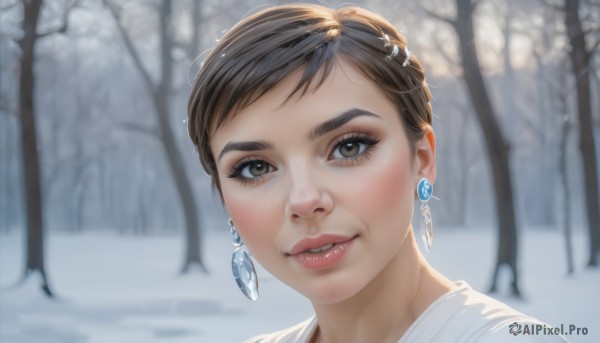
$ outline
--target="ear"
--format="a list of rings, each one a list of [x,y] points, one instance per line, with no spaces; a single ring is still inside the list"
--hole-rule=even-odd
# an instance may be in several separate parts
[[[436,177],[436,160],[435,156],[436,148],[436,140],[433,128],[429,125],[426,126],[424,137],[415,143],[415,175],[416,179],[415,184],[418,183],[421,178],[427,178],[433,185]]]

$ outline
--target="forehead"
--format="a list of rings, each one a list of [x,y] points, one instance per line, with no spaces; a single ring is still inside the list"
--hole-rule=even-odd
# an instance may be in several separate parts
[[[298,70],[288,76],[275,87],[256,100],[250,105],[233,114],[218,128],[213,128],[211,138],[212,143],[219,141],[221,136],[242,135],[260,127],[297,124],[299,129],[302,123],[321,121],[352,108],[360,108],[374,112],[381,111],[391,111],[395,112],[395,108],[381,89],[377,86],[352,64],[341,58],[336,61],[331,72],[321,85],[317,87],[314,82],[305,93],[302,89],[292,95],[303,74],[303,70]],[[232,137],[232,139],[243,139],[244,137]],[[319,80],[319,75],[314,79]]]

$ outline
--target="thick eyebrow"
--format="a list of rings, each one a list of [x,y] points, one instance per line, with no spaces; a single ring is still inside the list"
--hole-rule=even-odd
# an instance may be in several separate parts
[[[381,117],[374,113],[367,110],[357,108],[353,108],[343,112],[339,115],[319,125],[312,130],[308,136],[308,139],[312,141],[342,126],[353,119],[360,116],[368,116],[380,118]]]
[[[220,161],[223,155],[228,152],[236,150],[239,151],[251,151],[268,150],[273,149],[273,145],[271,143],[264,141],[244,141],[240,142],[228,142],[225,146],[221,151],[217,160]]]

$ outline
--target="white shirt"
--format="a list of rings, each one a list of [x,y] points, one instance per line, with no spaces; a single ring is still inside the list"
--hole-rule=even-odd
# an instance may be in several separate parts
[[[487,343],[514,342],[568,342],[563,336],[547,335],[527,335],[523,334],[526,325],[544,325],[549,326],[532,317],[523,314],[496,300],[474,290],[465,281],[457,281],[457,288],[445,294],[433,302],[411,325],[397,343],[418,342],[483,342]],[[243,343],[308,343],[319,325],[317,319],[314,315],[309,319],[292,327],[275,333],[262,335],[251,338]],[[516,335],[511,334],[510,329],[511,324],[516,329],[520,328],[521,332]]]

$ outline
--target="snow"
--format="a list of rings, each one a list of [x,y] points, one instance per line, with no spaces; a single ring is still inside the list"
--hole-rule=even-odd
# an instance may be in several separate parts
[[[231,276],[230,257],[233,250],[228,232],[207,232],[204,256],[210,273],[193,272],[184,276],[178,273],[182,261],[183,241],[179,236],[130,236],[113,233],[51,234],[47,242],[47,269],[52,289],[57,293],[57,299],[49,300],[38,291],[39,279],[35,276],[15,287],[23,266],[22,234],[0,235],[0,342],[28,343],[121,342],[238,342],[255,334],[282,329],[303,320],[312,314],[310,304],[302,297],[278,281],[258,265],[260,299],[256,302],[248,301],[237,288]],[[524,299],[518,300],[507,297],[507,289],[500,289],[496,297],[521,311],[534,316],[552,325],[571,324],[588,327],[588,335],[568,337],[573,342],[600,342],[600,270],[583,269],[587,248],[584,234],[574,236],[576,275],[567,278],[562,237],[556,230],[529,230],[521,235],[520,260],[520,284]],[[432,251],[425,256],[439,270],[452,279],[466,280],[477,290],[483,291],[487,289],[494,260],[494,232],[489,230],[437,228]]]

